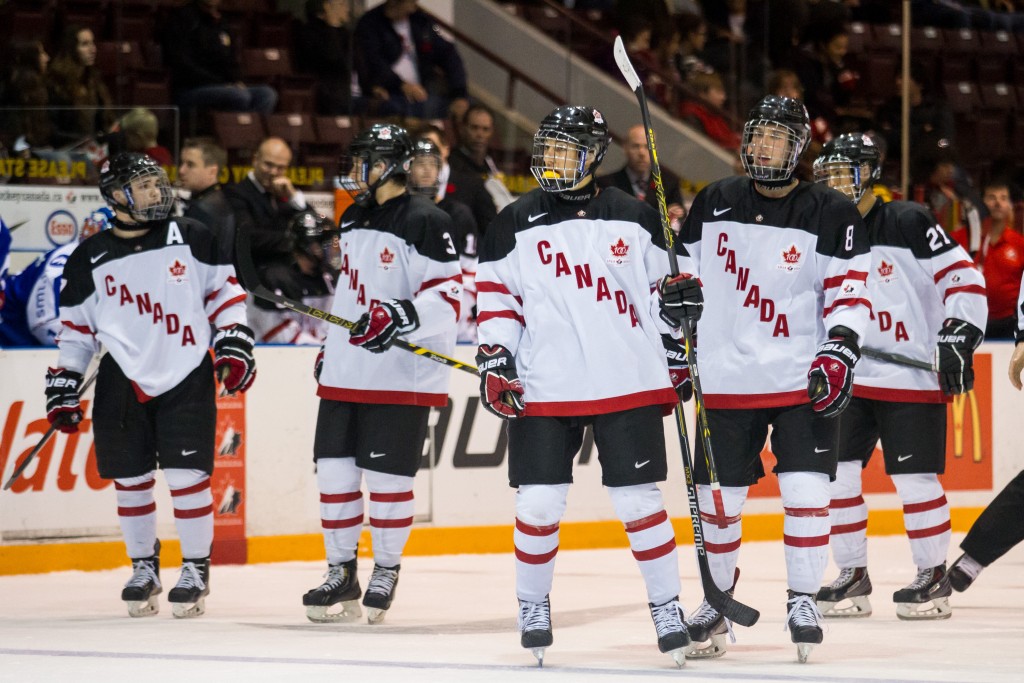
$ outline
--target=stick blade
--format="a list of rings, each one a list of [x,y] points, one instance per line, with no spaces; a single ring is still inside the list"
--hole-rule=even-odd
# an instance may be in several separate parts
[[[758,622],[760,615],[759,611],[730,597],[725,592],[721,592],[717,595],[706,594],[705,597],[710,605],[722,614],[726,619],[745,627],[750,627]]]
[[[613,54],[616,63],[626,81],[631,89],[635,92],[641,87],[641,81],[630,60],[627,53],[623,42],[621,36],[617,36],[614,42]]]

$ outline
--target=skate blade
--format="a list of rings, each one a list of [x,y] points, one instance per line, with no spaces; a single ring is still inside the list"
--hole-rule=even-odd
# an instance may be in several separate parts
[[[708,659],[722,657],[726,651],[726,639],[725,634],[717,634],[711,636],[710,640],[704,642],[708,644],[704,647],[697,647],[705,643],[692,643],[690,648],[686,653],[686,657],[690,659]]]
[[[671,656],[678,668],[683,668],[686,663],[687,650],[689,649],[689,646],[674,649],[666,653]]]
[[[198,617],[205,613],[205,598],[200,598],[196,603],[172,603],[172,611],[175,618],[181,619]]]
[[[872,608],[869,600],[867,596],[858,596],[849,598],[836,602],[822,601],[818,601],[818,607],[824,617],[829,618],[861,618],[870,616],[872,613]]]
[[[367,619],[368,623],[374,625],[383,623],[388,610],[379,608],[367,607]]]
[[[156,615],[159,611],[159,603],[155,594],[145,601],[125,601],[127,608],[130,617],[137,618],[147,617]]]
[[[343,623],[357,620],[362,616],[362,612],[358,600],[352,600],[325,606],[317,605],[306,606],[306,616],[311,622],[318,623]],[[334,612],[327,612],[331,607],[340,607],[340,611]]]
[[[533,655],[537,660],[539,668],[543,668],[544,659],[546,647],[535,647],[530,650]]]
[[[806,663],[811,652],[814,646],[812,643],[799,643],[797,645],[798,663]]]
[[[927,620],[946,619],[952,617],[952,612],[948,598],[936,598],[931,601],[923,603],[896,603],[896,609],[898,618],[902,620]]]

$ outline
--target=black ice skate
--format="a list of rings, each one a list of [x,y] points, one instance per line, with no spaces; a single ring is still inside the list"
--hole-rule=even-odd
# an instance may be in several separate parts
[[[172,603],[173,615],[177,618],[190,618],[200,616],[205,612],[205,598],[209,593],[210,557],[194,559],[184,559],[181,574],[177,584],[168,593],[168,602]]]
[[[952,616],[948,598],[953,593],[945,563],[938,566],[919,570],[915,580],[908,586],[894,593],[893,599],[896,604],[898,618],[906,620],[929,619],[944,619]]]
[[[347,562],[329,566],[324,583],[304,594],[303,603],[306,607],[307,618],[314,623],[330,623],[350,621],[360,618],[362,613],[358,602],[362,594],[356,572],[357,560],[353,559]],[[338,610],[329,612],[329,608],[339,605]]]
[[[658,638],[658,647],[660,652],[669,654],[680,668],[684,666],[686,653],[690,645],[690,638],[683,622],[683,611],[677,596],[659,606],[649,602],[650,611],[655,625]]]
[[[375,564],[362,603],[367,609],[368,623],[373,624],[382,623],[393,600],[399,577],[400,565],[388,568]]]
[[[133,574],[122,590],[121,599],[126,603],[129,615],[133,617],[143,617],[156,615],[159,611],[159,604],[156,596],[162,592],[162,588],[159,578],[159,565],[160,541],[156,540],[153,553],[150,557],[134,559],[132,561]]]
[[[949,569],[948,574],[949,581],[953,589],[958,592],[962,592],[969,588],[980,573],[984,567],[970,556],[965,553],[956,560]]]
[[[550,646],[553,642],[553,637],[550,612],[550,601],[547,595],[543,602],[531,602],[520,599],[517,626],[521,634],[521,647],[530,649],[538,661],[538,666],[542,667],[546,647]]]
[[[735,644],[735,636],[733,632],[731,622],[720,613],[704,599],[698,608],[685,623],[687,628],[689,637],[693,645],[686,654],[687,658],[693,659],[716,658],[725,654],[727,648],[726,643],[726,635]],[[732,594],[731,590],[727,593]]]
[[[822,616],[815,602],[814,594],[800,593],[788,589],[787,611],[788,610],[786,625],[790,632],[792,642],[797,645],[799,663],[805,663],[814,645],[822,643],[823,637],[823,632],[820,624]]]
[[[830,584],[821,588],[817,594],[817,604],[824,617],[849,618],[866,617],[872,614],[872,608],[868,597],[872,591],[872,585],[866,567],[842,568],[838,578]]]

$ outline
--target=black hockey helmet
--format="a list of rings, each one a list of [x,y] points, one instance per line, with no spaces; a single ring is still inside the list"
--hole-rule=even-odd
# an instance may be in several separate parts
[[[374,124],[371,128],[356,135],[350,144],[348,153],[341,158],[341,174],[338,179],[338,184],[350,193],[358,204],[366,204],[373,196],[376,189],[391,179],[404,179],[407,173],[413,147],[410,137],[403,127],[391,124]],[[384,168],[377,180],[371,185],[369,179],[372,170],[380,163],[384,163]]]
[[[855,202],[859,201],[881,174],[881,151],[869,135],[857,132],[840,135],[827,143],[813,164],[815,180],[843,193]]]
[[[431,199],[436,197],[440,188],[440,172],[443,164],[440,151],[435,143],[427,138],[420,138],[414,142],[407,184],[410,193],[423,195]]]
[[[99,186],[102,195],[112,209],[131,215],[134,220],[141,223],[165,219],[170,213],[174,199],[171,185],[165,172],[156,160],[145,154],[130,152],[122,152],[105,162],[100,171]],[[159,199],[154,201],[147,197],[140,196],[139,187],[132,187],[136,181],[152,182],[150,189],[159,190]],[[119,200],[115,195],[115,191],[124,194],[124,200]]]
[[[307,209],[296,214],[288,222],[288,233],[293,245],[294,250],[303,254],[314,260],[321,269],[327,268],[336,272],[340,266],[340,259],[339,228],[332,220],[311,209]]]
[[[543,190],[549,192],[561,192],[574,188],[589,175],[593,175],[604,157],[609,145],[610,137],[608,127],[601,112],[593,107],[566,105],[555,109],[543,119],[535,136],[531,164],[531,171]],[[558,151],[554,157],[549,153],[546,159],[545,150],[553,143]],[[587,159],[591,160],[588,168]]]
[[[767,186],[779,186],[788,184],[801,154],[810,138],[810,127],[809,116],[805,106],[799,100],[775,95],[767,95],[751,109],[744,127],[741,150],[741,160],[746,173],[760,184]],[[784,144],[785,148],[779,149]]]

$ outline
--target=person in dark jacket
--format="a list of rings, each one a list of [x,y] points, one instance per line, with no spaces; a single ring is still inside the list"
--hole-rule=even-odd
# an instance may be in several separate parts
[[[182,215],[199,220],[215,233],[219,243],[233,259],[235,239],[235,216],[219,181],[221,171],[227,167],[227,153],[212,138],[187,138],[181,147],[178,175],[178,185],[191,193],[184,203]]]
[[[354,54],[352,50],[352,28],[349,15],[349,0],[306,0],[306,21],[297,27],[294,43],[295,65],[298,71],[309,74],[316,79],[314,90],[316,112],[321,115],[340,116],[361,113],[366,105],[361,97],[354,97],[352,91],[352,79]]]

